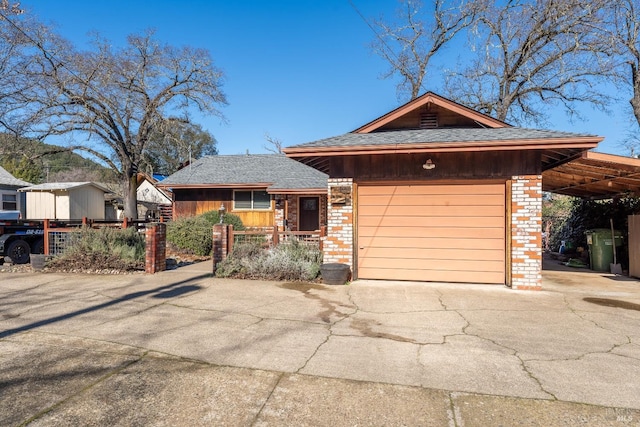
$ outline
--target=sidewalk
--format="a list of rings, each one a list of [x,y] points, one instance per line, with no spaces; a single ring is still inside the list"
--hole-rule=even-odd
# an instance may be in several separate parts
[[[640,282],[584,272],[546,271],[542,292],[513,291],[500,286],[361,281],[345,286],[213,279],[207,262],[153,275],[100,276],[49,274],[0,274],[0,425],[128,425],[441,425],[464,426],[521,425],[640,425]]]

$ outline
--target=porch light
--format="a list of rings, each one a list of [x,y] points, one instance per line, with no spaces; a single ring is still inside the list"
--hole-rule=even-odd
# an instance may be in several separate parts
[[[219,210],[218,208],[219,218],[220,218],[219,223],[222,224],[223,222],[224,214],[226,209],[224,205],[224,203],[221,203]]]
[[[423,169],[428,170],[434,169],[436,166],[434,162],[430,159],[427,159],[425,163],[422,165]]]

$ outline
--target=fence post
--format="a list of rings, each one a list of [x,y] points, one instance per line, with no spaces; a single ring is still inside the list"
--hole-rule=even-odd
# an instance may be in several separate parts
[[[323,249],[323,245],[324,239],[326,235],[327,228],[326,226],[322,226],[320,227],[319,240],[319,249],[322,253]]]
[[[228,237],[227,250],[227,254],[231,253],[233,251],[234,239],[234,232],[233,225],[229,223],[228,228]]]
[[[145,236],[146,245],[145,264],[145,272],[151,274],[166,270],[166,224],[160,223],[151,223],[146,225]]]
[[[124,229],[128,228],[128,218],[126,217],[123,218],[122,228]]]
[[[279,236],[278,229],[275,225],[273,228],[273,240],[272,238],[273,245],[274,247],[278,245],[279,243]]]
[[[44,255],[49,255],[49,227],[50,229],[49,219],[45,219],[44,222],[43,229],[44,237],[43,235],[44,249]]]

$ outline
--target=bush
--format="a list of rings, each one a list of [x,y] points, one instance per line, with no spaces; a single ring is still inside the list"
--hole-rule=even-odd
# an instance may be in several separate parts
[[[305,244],[295,240],[281,244],[272,249],[263,249],[258,243],[252,242],[243,243],[236,245],[225,261],[218,264],[216,271],[216,276],[255,279],[278,280],[294,280],[307,281],[314,280],[319,274],[322,261],[322,255],[319,249],[315,246]]]
[[[234,214],[226,213],[223,218],[223,223],[233,225],[233,229],[239,231],[245,230],[245,228],[240,217]],[[205,219],[212,225],[217,224],[220,222],[219,212],[217,210],[213,210],[200,215]]]
[[[143,269],[145,260],[145,236],[137,232],[135,228],[120,229],[110,228],[93,229],[85,227],[72,239],[72,244],[60,255],[56,257],[47,264],[48,267],[69,269],[88,270],[97,268],[127,271]]]
[[[211,211],[194,217],[180,218],[167,224],[167,241],[179,249],[201,256],[207,256],[211,254],[213,242],[212,241],[212,229],[213,225],[219,223],[219,215],[217,211]],[[243,230],[244,228],[241,220],[237,215],[229,214],[225,214],[223,222],[227,224],[232,224],[235,230]]]

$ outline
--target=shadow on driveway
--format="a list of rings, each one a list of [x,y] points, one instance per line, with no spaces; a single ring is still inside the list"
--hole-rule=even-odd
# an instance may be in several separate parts
[[[0,339],[22,332],[65,320],[84,314],[92,312],[138,298],[150,295],[155,298],[171,298],[183,295],[187,293],[196,291],[202,288],[200,285],[187,285],[188,283],[211,276],[207,273],[189,279],[145,291],[131,293],[105,303],[89,307],[62,315],[42,320],[16,328],[10,329],[0,332]]]

